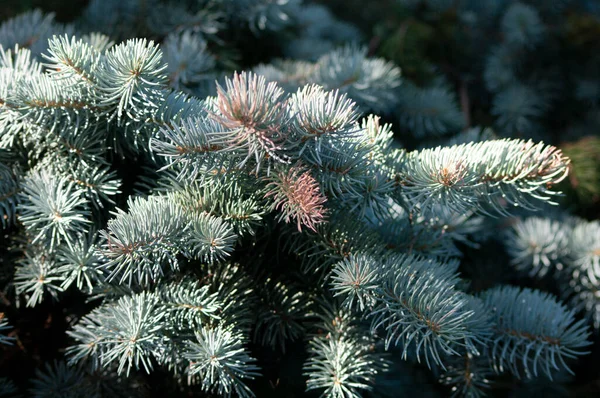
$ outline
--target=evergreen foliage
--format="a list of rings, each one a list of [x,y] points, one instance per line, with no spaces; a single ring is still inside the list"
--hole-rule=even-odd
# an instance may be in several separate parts
[[[559,54],[590,54],[590,31],[600,31],[600,16],[586,2],[398,0],[393,10],[402,16],[401,27],[384,42],[364,40],[371,33],[339,19],[324,5],[293,0],[209,0],[193,1],[91,0],[76,20],[64,24],[36,9],[6,20],[0,26],[0,207],[3,235],[0,251],[0,345],[5,361],[1,361],[0,396],[81,397],[178,395],[237,396],[319,396],[340,398],[421,395],[467,397],[531,394],[546,385],[574,389],[573,377],[594,378],[584,367],[594,362],[600,324],[600,223],[597,218],[598,166],[595,137],[560,145],[568,134],[599,125],[597,55],[572,71]],[[464,39],[464,61],[449,62],[419,51],[418,45],[448,34],[449,40]],[[17,376],[11,361],[27,364]],[[374,33],[393,29],[381,22]]]

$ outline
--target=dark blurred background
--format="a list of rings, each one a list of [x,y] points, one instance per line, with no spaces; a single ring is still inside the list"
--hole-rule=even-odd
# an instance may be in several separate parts
[[[385,10],[389,10],[394,0],[318,0],[314,3],[319,3],[327,5],[337,16],[345,20],[350,21],[357,25],[364,30],[367,29],[386,14]],[[46,12],[54,12],[58,21],[63,22],[67,22],[76,18],[87,4],[90,0],[4,0],[0,2],[0,20],[4,20],[21,13],[36,8],[38,8]]]
[[[71,20],[76,17],[87,4],[90,0],[4,0],[0,2],[0,20],[4,20],[11,17],[34,8],[38,8],[47,12],[55,12],[57,21],[66,22]]]

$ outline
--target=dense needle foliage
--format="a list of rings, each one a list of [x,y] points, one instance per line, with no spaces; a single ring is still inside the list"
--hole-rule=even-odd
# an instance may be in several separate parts
[[[319,396],[331,398],[425,396],[583,396],[597,394],[600,317],[600,138],[600,58],[596,40],[600,32],[600,8],[592,1],[480,0],[398,0],[349,5],[350,13],[332,1],[270,0],[91,0],[63,15],[34,9],[14,9],[0,24],[0,215],[3,235],[0,256],[0,397]]]

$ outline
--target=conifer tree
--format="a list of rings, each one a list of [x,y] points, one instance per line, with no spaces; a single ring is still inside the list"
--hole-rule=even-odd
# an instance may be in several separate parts
[[[374,55],[358,28],[336,18],[326,7],[294,0],[142,1],[91,0],[78,19],[66,25],[35,9],[0,24],[0,205],[3,233],[1,273],[0,349],[15,357],[32,354],[24,379],[0,378],[0,396],[140,396],[188,394],[247,397],[306,393],[325,397],[412,396],[426,385],[432,394],[472,397],[532,390],[545,384],[566,385],[593,348],[600,325],[600,223],[567,212],[562,191],[571,177],[584,175],[559,146],[555,136],[543,133],[549,114],[561,104],[554,71],[538,75],[536,54],[552,54],[552,23],[570,2],[550,7],[540,2],[398,1],[402,10],[437,20],[451,9],[476,31],[489,22],[503,35],[478,66],[490,123],[475,127],[465,86],[456,93],[452,81],[427,60],[427,82],[403,72],[394,62]],[[28,317],[38,316],[63,336],[40,355],[28,353],[36,332]],[[267,42],[272,39],[285,59],[250,58],[247,44]],[[588,84],[581,83],[573,96],[594,103],[582,113],[592,118],[598,104]],[[504,262],[505,280],[497,276],[493,257]],[[514,380],[512,391],[496,380]],[[525,68],[512,63],[517,58],[528,61]]]

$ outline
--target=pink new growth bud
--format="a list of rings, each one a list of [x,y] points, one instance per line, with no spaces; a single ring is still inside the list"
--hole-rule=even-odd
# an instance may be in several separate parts
[[[272,189],[266,194],[266,197],[273,196],[275,202],[272,208],[282,211],[279,218],[288,222],[292,219],[296,220],[298,226],[298,230],[302,231],[302,224],[315,232],[317,224],[324,222],[326,210],[323,205],[327,199],[320,192],[319,186],[317,182],[308,171],[304,171],[298,167],[292,167],[286,172],[278,172],[273,178],[276,180],[266,185]]]
[[[280,99],[284,91],[274,83],[267,84],[264,77],[249,73],[243,72],[239,74],[235,73],[232,80],[226,79],[226,89],[218,85],[217,90],[217,103],[218,113],[213,115],[217,121],[225,127],[232,130],[233,134],[228,140],[231,149],[244,148],[248,150],[248,158],[254,156],[258,164],[266,157],[280,158],[276,152],[282,149],[282,145],[285,140],[285,136],[282,132],[281,121],[285,111],[284,103]]]

